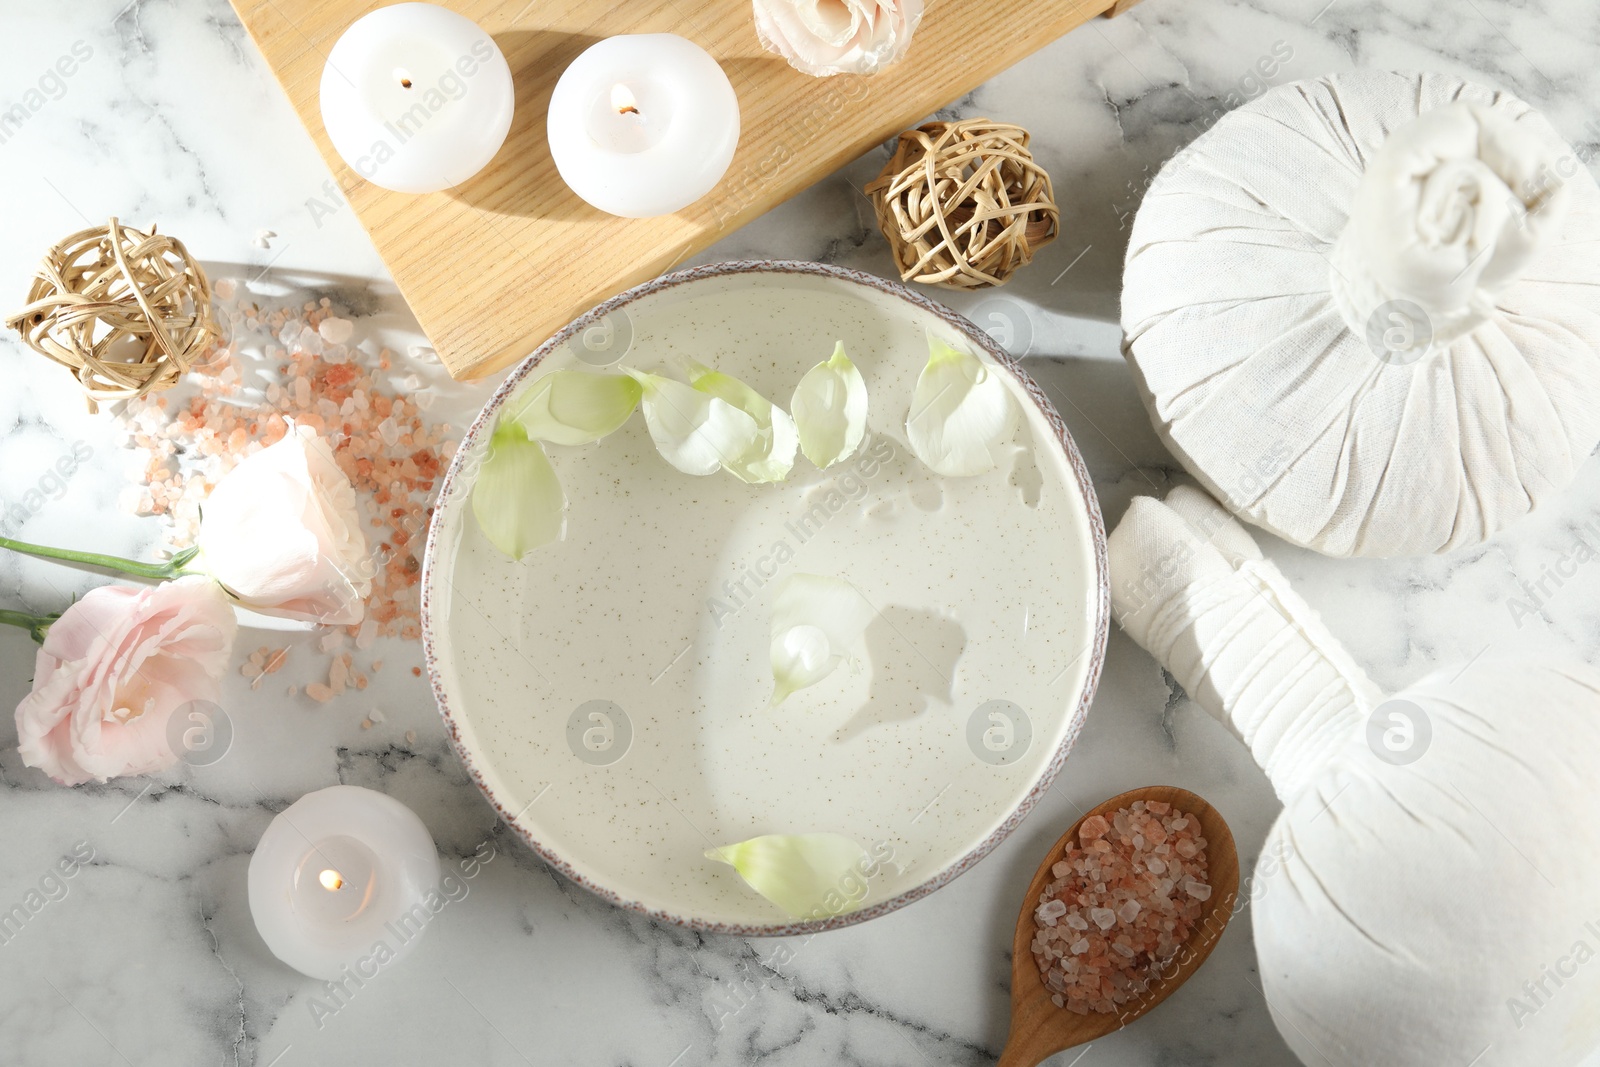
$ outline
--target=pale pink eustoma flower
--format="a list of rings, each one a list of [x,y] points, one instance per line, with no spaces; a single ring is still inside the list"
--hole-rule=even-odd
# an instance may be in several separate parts
[[[195,701],[218,702],[221,677],[228,665],[237,626],[233,606],[211,579],[194,575],[150,587],[103,586],[91,590],[51,624],[37,656],[32,690],[15,709],[20,753],[26,765],[41,768],[57,782],[68,785],[160,771],[172,766],[180,757],[168,730],[174,712]]]

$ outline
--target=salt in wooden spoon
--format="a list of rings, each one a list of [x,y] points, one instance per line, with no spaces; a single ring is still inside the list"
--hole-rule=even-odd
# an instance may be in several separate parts
[[[1219,812],[1199,796],[1177,787],[1154,786],[1132,790],[1106,800],[1084,815],[1050,849],[1028,887],[1014,935],[1010,1037],[996,1067],[1035,1067],[1054,1053],[1101,1038],[1149,1012],[1186,981],[1208,957],[1232,915],[1237,896],[1239,876],[1238,858],[1231,832]],[[1204,913],[1173,963],[1152,982],[1148,990],[1115,1012],[1079,1014],[1053,1004],[1030,948],[1036,929],[1034,915],[1044,888],[1054,879],[1049,868],[1062,859],[1068,842],[1076,843],[1081,822],[1093,815],[1110,816],[1140,800],[1164,802],[1197,819],[1207,844],[1208,880],[1213,890]]]

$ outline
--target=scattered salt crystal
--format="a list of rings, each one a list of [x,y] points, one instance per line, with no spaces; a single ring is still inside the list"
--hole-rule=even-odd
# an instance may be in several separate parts
[[[1183,888],[1193,898],[1200,901],[1208,900],[1212,892],[1211,886],[1191,880],[1185,882]]]
[[[334,697],[334,691],[326,685],[316,682],[311,682],[305,688],[306,695],[319,702],[326,703]]]
[[[1146,804],[1146,809],[1152,813],[1159,816],[1168,814],[1172,808],[1168,802],[1151,801]],[[1175,826],[1174,828],[1182,829]]]
[[[369,713],[368,717],[375,723],[382,723],[387,720],[380,709],[374,708]]]
[[[1141,909],[1138,902],[1130,899],[1116,909],[1116,917],[1126,924],[1131,924],[1138,915]]]
[[[415,730],[407,730],[404,736],[407,743],[410,744],[415,744],[417,737]]]
[[[1126,958],[1131,959],[1135,956],[1135,952],[1130,946],[1117,942],[1112,945],[1112,949]]]
[[[251,242],[257,247],[262,249],[266,249],[270,248],[270,241],[278,235],[275,232],[265,228],[257,230]]]
[[[1117,918],[1116,912],[1109,908],[1090,908],[1089,917],[1092,922],[1103,930],[1109,929],[1116,924]]]
[[[1090,944],[1088,938],[1081,938],[1070,946],[1070,950],[1073,955],[1081,955],[1088,951]]]
[[[318,328],[322,339],[332,344],[345,344],[353,334],[355,324],[350,320],[330,316],[322,320]]]
[[[1035,917],[1038,922],[1048,925],[1055,925],[1056,920],[1066,912],[1066,905],[1058,900],[1049,900],[1039,906],[1035,912]]]

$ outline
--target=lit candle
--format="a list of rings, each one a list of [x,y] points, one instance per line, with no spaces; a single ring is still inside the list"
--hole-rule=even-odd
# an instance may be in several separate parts
[[[361,977],[372,977],[376,969],[408,952],[433,914],[424,903],[440,884],[440,867],[434,843],[420,819],[400,802],[380,793],[354,786],[335,786],[307,794],[276,817],[264,833],[248,866],[249,907],[261,936],[276,957],[302,973],[321,979],[338,979],[347,969]]]
[[[710,55],[688,40],[670,33],[609,37],[586,50],[562,74],[551,97],[547,119],[548,144],[562,179],[585,201],[614,215],[639,218],[669,214],[696,202],[717,184],[731,162],[741,132],[738,99],[726,74]]]
[[[432,192],[460,184],[488,164],[505,140],[513,115],[514,93],[510,67],[490,36],[467,18],[434,4],[411,2],[379,8],[353,22],[329,52],[320,83],[320,105],[325,128],[338,154],[366,180],[390,190],[412,193]]]

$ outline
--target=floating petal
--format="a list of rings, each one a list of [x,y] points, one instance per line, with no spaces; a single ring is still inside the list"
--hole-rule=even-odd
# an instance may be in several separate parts
[[[906,429],[911,450],[930,468],[944,476],[972,476],[992,469],[1001,457],[1002,447],[1014,437],[1019,418],[1017,406],[1001,376],[984,361],[929,334],[930,357],[916,385]]]
[[[593,373],[579,370],[559,370],[542,376],[529,384],[507,409],[505,419],[521,423],[531,440],[564,445],[580,445],[604,438],[624,424],[640,401],[642,390],[639,382],[625,375]]]
[[[766,835],[728,846],[706,850],[705,857],[732,865],[751,888],[795,918],[824,918],[856,909],[864,899],[865,874],[871,862],[865,850],[850,838],[833,832],[792,835]]]
[[[757,442],[761,432],[754,418],[722,399],[672,379],[628,369],[627,373],[639,383],[643,390],[641,404],[650,434],[660,453],[672,466],[685,473],[698,476],[711,475],[726,464],[739,462]]]
[[[483,532],[493,545],[507,555],[518,560],[534,549],[559,539],[564,533],[566,500],[561,486],[541,444],[528,438],[520,423],[498,425],[472,490],[472,510]]]
[[[826,468],[854,454],[864,439],[868,414],[868,396],[863,376],[846,354],[842,340],[829,359],[816,365],[802,378],[791,399],[791,412],[798,430],[801,450],[817,468]]]
[[[861,636],[874,614],[873,608],[849,582],[837,578],[801,573],[785,578],[776,591],[772,614],[770,656],[775,686],[771,702],[774,707],[794,692],[815,684],[832,673]]]
[[[745,452],[733,462],[723,464],[729,471],[747,483],[764,483],[782,481],[792,469],[799,442],[798,432],[789,414],[774,405],[737,378],[694,364],[690,376],[693,388],[718,398],[749,415],[758,426],[758,437]]]

